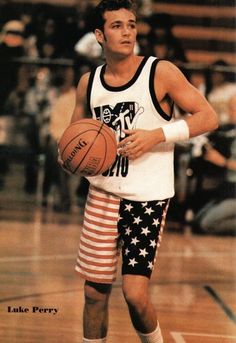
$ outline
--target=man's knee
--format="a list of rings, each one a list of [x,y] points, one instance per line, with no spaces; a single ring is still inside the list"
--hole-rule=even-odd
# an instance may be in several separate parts
[[[124,284],[123,287],[123,292],[125,300],[128,306],[135,309],[139,312],[142,312],[147,307],[149,300],[147,289],[144,285],[133,285],[133,287],[129,284]]]
[[[84,287],[84,289],[85,299],[87,303],[93,303],[106,301],[109,297],[111,290],[112,286],[109,284],[103,284],[86,281]]]

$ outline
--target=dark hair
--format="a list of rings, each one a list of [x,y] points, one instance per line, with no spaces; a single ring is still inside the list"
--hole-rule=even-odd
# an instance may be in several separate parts
[[[95,31],[95,29],[99,29],[103,31],[105,22],[104,15],[105,11],[115,11],[123,8],[128,10],[132,12],[136,15],[136,6],[133,0],[102,0],[94,9],[92,17],[92,30]]]

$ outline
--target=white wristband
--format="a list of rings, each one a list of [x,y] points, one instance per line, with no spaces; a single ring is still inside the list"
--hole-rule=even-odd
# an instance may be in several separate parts
[[[179,141],[189,140],[189,129],[188,125],[185,120],[181,119],[172,123],[164,125],[162,128],[163,132],[164,132],[165,140],[168,143],[175,143]]]

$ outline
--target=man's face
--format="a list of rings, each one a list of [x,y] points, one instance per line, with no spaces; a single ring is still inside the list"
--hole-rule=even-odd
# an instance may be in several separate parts
[[[96,30],[96,36],[99,43],[102,44],[105,54],[110,53],[121,55],[128,55],[133,53],[137,33],[136,24],[136,17],[132,12],[125,9],[120,9],[115,11],[109,11],[105,12],[104,16],[105,22],[104,27],[104,31]]]

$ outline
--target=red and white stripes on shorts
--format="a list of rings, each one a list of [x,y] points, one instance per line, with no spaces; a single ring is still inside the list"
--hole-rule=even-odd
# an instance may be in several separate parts
[[[115,280],[117,265],[117,239],[118,237],[117,224],[119,216],[120,198],[92,187],[90,187],[84,214],[84,221],[81,236],[76,267],[76,271],[84,278],[89,281],[104,283],[111,283]]]

